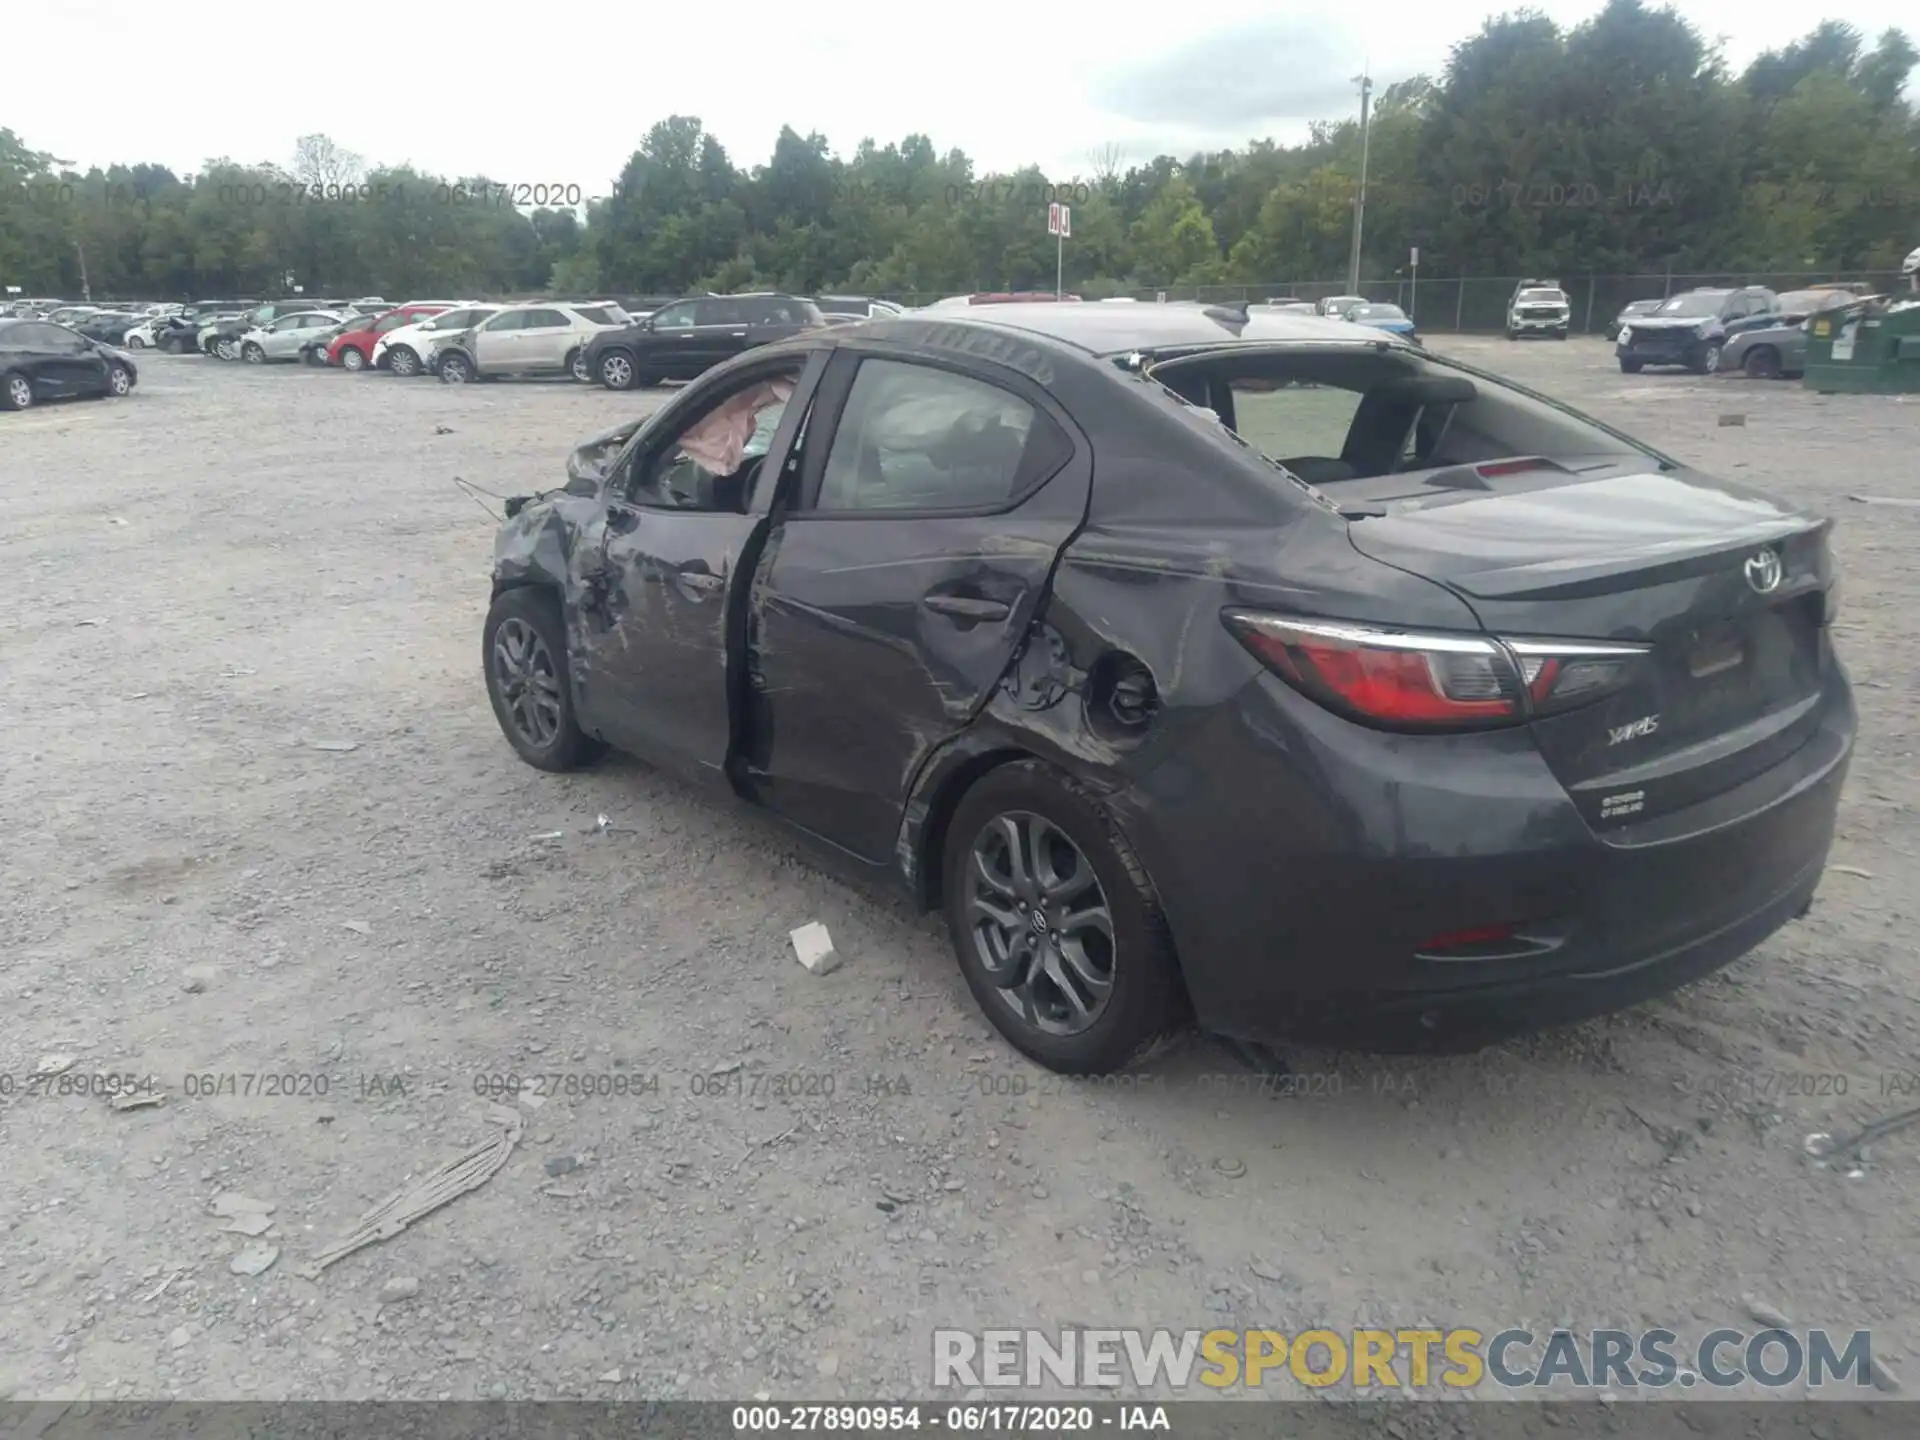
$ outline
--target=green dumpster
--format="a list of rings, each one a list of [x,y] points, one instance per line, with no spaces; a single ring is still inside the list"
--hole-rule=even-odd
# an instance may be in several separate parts
[[[1920,393],[1920,299],[1912,295],[1870,296],[1856,303],[1813,316],[1807,323],[1807,356],[1802,386],[1820,393]]]

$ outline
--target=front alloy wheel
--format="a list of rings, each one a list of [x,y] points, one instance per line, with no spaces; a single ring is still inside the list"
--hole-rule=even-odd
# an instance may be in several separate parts
[[[0,389],[0,400],[4,400],[4,408],[15,410],[24,410],[31,407],[35,398],[30,381],[25,376],[11,375],[6,378],[4,389]]]
[[[1026,811],[998,814],[974,841],[966,904],[976,956],[983,974],[998,988],[998,997],[1029,1025],[1049,1035],[1075,1035],[1088,1029],[1106,1008],[1113,991],[1115,951],[1112,921],[1105,895],[1090,862],[1070,838],[1044,818]]]
[[[351,372],[357,372],[366,367],[366,356],[361,350],[354,346],[346,346],[341,350],[340,363],[342,368]]]
[[[410,377],[418,374],[420,365],[418,357],[410,347],[400,346],[390,350],[387,357],[388,369],[397,376]]]
[[[218,359],[230,362],[236,360],[239,354],[238,341],[231,339],[223,338],[216,341],[215,346],[215,353]]]
[[[604,357],[600,365],[600,377],[605,387],[614,390],[624,390],[633,387],[635,377],[633,364],[627,355],[621,352],[614,352]]]
[[[561,684],[553,656],[541,636],[525,619],[508,617],[495,631],[493,650],[493,678],[514,734],[531,749],[544,750],[551,746],[560,731],[563,714]]]
[[[574,719],[568,686],[567,643],[559,605],[552,593],[535,588],[518,588],[501,593],[489,611],[482,638],[484,669],[489,698],[503,734],[523,760],[540,769],[557,772],[571,769],[596,757],[605,747],[582,731]]]
[[[439,364],[439,376],[443,383],[462,384],[473,379],[472,368],[463,355],[451,354],[444,357]]]
[[[109,392],[116,398],[122,398],[129,394],[133,383],[131,374],[125,366],[116,364],[109,368],[108,379]]]

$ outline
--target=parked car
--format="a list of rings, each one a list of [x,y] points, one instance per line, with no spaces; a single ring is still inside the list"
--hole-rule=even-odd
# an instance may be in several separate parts
[[[609,389],[620,390],[672,380],[688,380],[749,349],[782,340],[827,322],[819,307],[807,300],[782,293],[685,298],[634,325],[607,330],[594,337],[585,350],[584,363],[587,374]]]
[[[71,323],[71,327],[88,338],[113,346],[123,346],[128,331],[141,323],[142,316],[130,311],[102,310],[80,317]]]
[[[1570,331],[1570,299],[1555,280],[1522,280],[1510,298],[1505,324],[1506,339],[1513,341],[1526,334],[1544,334],[1563,341],[1568,338]]]
[[[1617,341],[1621,328],[1637,316],[1650,315],[1659,309],[1664,300],[1658,298],[1630,301],[1608,324],[1605,331],[1606,338],[1610,343]]]
[[[1622,327],[1616,342],[1616,356],[1622,373],[1637,373],[1647,365],[1684,367],[1698,374],[1711,374],[1718,368],[1727,323],[1751,315],[1769,313],[1775,302],[1774,292],[1758,286],[1735,289],[1703,288],[1675,294],[1650,315],[1635,318]]]
[[[1353,323],[1390,332],[1418,344],[1418,338],[1414,321],[1396,305],[1368,302],[1348,309],[1341,318]]]
[[[1315,302],[1316,313],[1323,316],[1340,317],[1349,309],[1356,305],[1367,303],[1365,296],[1351,295],[1339,295],[1330,297],[1325,297]]]
[[[904,313],[902,307],[892,302],[865,296],[825,295],[812,297],[813,302],[825,317],[845,316],[861,319],[890,317]]]
[[[608,314],[604,307],[551,302],[506,306],[466,331],[453,332],[435,343],[429,362],[443,383],[463,383],[478,379],[570,374],[579,381],[589,378],[584,359],[588,345],[599,335],[628,328],[590,317],[589,312]]]
[[[299,361],[302,357],[302,348],[319,333],[331,331],[341,324],[343,318],[338,311],[297,311],[277,318],[264,326],[254,328],[242,336],[240,343],[241,359],[250,364],[261,364],[274,361]]]
[[[1798,378],[1804,374],[1807,349],[1807,319],[1800,319],[1746,330],[1725,340],[1716,370],[1721,375],[1740,374],[1753,379]]]
[[[1785,324],[1796,324],[1823,310],[1837,308],[1852,302],[1859,293],[1854,289],[1835,286],[1820,286],[1777,294],[1770,310],[1728,321],[1723,328],[1728,339],[1751,330],[1776,327]],[[1723,346],[1722,364],[1727,364]]]
[[[773,813],[845,873],[891,879],[945,915],[962,976],[1001,1035],[1044,1067],[1081,1074],[1127,1065],[1190,1020],[1233,1037],[1388,1049],[1459,1049],[1653,997],[1724,965],[1809,908],[1825,864],[1855,735],[1853,696],[1831,640],[1834,568],[1826,517],[1697,472],[1561,405],[1368,328],[1299,316],[1294,338],[1243,342],[1220,310],[1171,306],[1025,305],[814,330],[721,365],[657,410],[576,450],[565,486],[507,502],[481,644],[486,689],[507,742],[533,767],[566,771],[612,745]]]
[[[241,339],[250,331],[263,328],[284,315],[318,308],[319,301],[274,301],[261,304],[239,314],[225,313],[213,316],[197,333],[198,346],[203,352],[224,360],[237,361],[241,358]]]
[[[382,333],[376,341],[372,354],[373,365],[403,377],[412,377],[426,372],[426,360],[434,342],[440,338],[469,329],[497,312],[502,306],[466,304]]]
[[[375,345],[381,336],[453,308],[457,302],[451,301],[413,302],[378,314],[347,318],[350,322],[327,345],[326,362],[350,371],[359,371],[372,366]]]
[[[137,368],[131,355],[119,348],[87,338],[71,328],[43,319],[0,319],[0,410],[23,410],[41,401],[84,396],[126,396],[137,382]]]

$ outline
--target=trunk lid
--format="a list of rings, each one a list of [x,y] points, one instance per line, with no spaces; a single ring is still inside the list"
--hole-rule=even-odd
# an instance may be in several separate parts
[[[1827,519],[1746,489],[1676,469],[1663,472],[1644,461],[1597,457],[1513,461],[1343,483],[1338,488],[1352,543],[1362,554],[1446,585],[1468,604],[1488,631],[1511,640],[1567,640],[1647,646],[1624,687],[1586,706],[1530,721],[1542,754],[1597,830],[1643,821],[1734,788],[1785,758],[1817,729],[1823,680],[1833,662],[1827,629],[1833,576]]]

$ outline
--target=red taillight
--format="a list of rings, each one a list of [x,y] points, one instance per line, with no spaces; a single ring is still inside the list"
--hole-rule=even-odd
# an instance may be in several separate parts
[[[1248,649],[1297,689],[1330,708],[1387,728],[1442,729],[1486,728],[1587,703],[1621,686],[1645,647],[1545,641],[1509,641],[1487,636],[1404,632],[1350,623],[1315,621],[1251,611],[1230,611],[1223,618]]]
[[[1519,716],[1519,678],[1500,645],[1484,637],[1400,633],[1353,625],[1304,621],[1249,612],[1232,612],[1227,622],[1244,644],[1286,680],[1323,703],[1378,723],[1424,727],[1476,726],[1513,720]]]

